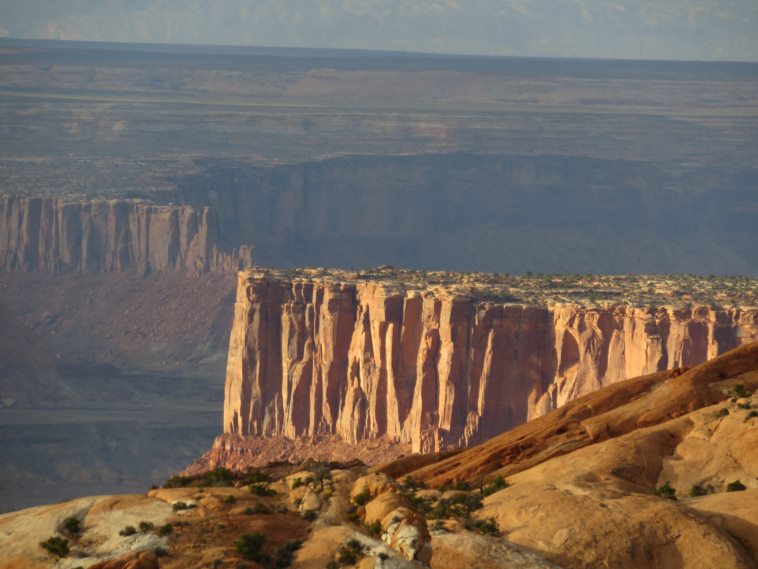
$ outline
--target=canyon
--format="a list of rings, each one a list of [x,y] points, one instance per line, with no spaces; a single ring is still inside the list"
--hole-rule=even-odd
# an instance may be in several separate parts
[[[7,270],[38,271],[50,273],[73,272],[91,273],[124,271],[131,269],[143,274],[183,270],[195,275],[210,272],[228,272],[252,265],[252,247],[244,245],[227,252],[219,249],[216,220],[207,207],[199,210],[189,206],[155,205],[115,200],[94,200],[73,202],[61,199],[4,195],[0,197],[0,268]]]
[[[314,269],[287,271],[253,269],[239,273],[234,321],[229,345],[224,406],[224,431],[205,462],[240,467],[240,456],[255,459],[244,452],[245,440],[275,437],[317,440],[334,436],[350,445],[380,439],[398,444],[398,452],[429,453],[470,446],[551,411],[576,398],[625,379],[667,369],[685,369],[758,338],[758,307],[700,305],[696,297],[689,306],[662,301],[646,306],[615,300],[587,300],[600,292],[596,282],[574,282],[569,302],[558,292],[544,292],[540,302],[526,302],[529,287],[509,288],[505,276],[485,278],[448,273],[428,274],[385,267],[363,273]],[[624,277],[608,277],[618,285]]]

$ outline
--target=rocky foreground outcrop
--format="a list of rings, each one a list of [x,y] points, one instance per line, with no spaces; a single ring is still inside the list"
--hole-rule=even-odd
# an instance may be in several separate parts
[[[221,247],[215,218],[210,208],[197,209],[187,205],[157,205],[125,200],[68,201],[64,199],[2,195],[0,199],[0,269],[60,273],[72,272],[105,273],[134,269],[142,273],[162,273],[180,270],[194,274],[235,271],[252,265],[252,248],[247,246],[226,250]]]
[[[336,435],[348,443],[379,438],[410,445],[413,452],[429,452],[472,445],[611,383],[661,370],[693,366],[758,337],[758,309],[655,306],[643,308],[617,302],[591,306],[545,299],[542,305],[525,305],[494,285],[482,289],[455,282],[421,288],[390,276],[350,279],[337,275],[252,270],[240,272],[228,360],[224,414],[224,459],[211,457],[210,464],[233,463],[235,441],[250,437],[312,438]]]

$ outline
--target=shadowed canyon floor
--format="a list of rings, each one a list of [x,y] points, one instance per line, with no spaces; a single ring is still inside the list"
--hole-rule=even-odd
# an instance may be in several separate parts
[[[108,568],[201,567],[296,567],[321,569],[331,562],[336,566],[451,569],[462,564],[477,568],[598,568],[602,567],[679,569],[725,567],[754,568],[758,562],[758,454],[754,443],[758,434],[758,344],[752,342],[680,374],[658,373],[606,387],[481,445],[447,456],[413,456],[369,470],[358,464],[281,464],[235,474],[219,469],[187,478],[175,476],[162,488],[140,495],[86,498],[0,516],[0,547],[5,554],[2,569],[84,566],[117,558]],[[70,553],[57,562],[38,543],[54,535],[66,540]]]

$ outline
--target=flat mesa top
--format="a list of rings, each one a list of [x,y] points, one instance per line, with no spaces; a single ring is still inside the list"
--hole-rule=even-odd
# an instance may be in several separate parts
[[[245,278],[314,283],[356,285],[374,283],[392,290],[440,293],[447,296],[464,296],[486,301],[525,305],[574,304],[590,307],[604,307],[610,305],[626,305],[640,307],[661,307],[690,308],[694,307],[758,309],[758,277],[679,274],[661,275],[634,274],[630,275],[550,274],[527,273],[522,275],[499,273],[465,273],[400,269],[388,265],[364,270],[352,270],[321,268],[276,269],[254,268],[241,272]]]

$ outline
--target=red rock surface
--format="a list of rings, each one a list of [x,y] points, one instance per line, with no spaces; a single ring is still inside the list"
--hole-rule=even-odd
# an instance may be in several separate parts
[[[392,281],[341,282],[335,279],[286,279],[266,271],[242,271],[239,276],[235,315],[228,358],[223,430],[230,435],[292,438],[336,435],[349,444],[376,437],[411,445],[412,452],[427,452],[470,445],[489,438],[599,388],[629,378],[671,368],[695,365],[758,336],[758,314],[755,310],[663,307],[644,308],[616,305],[600,309],[569,305],[523,306],[468,296],[439,287],[421,292]]]

